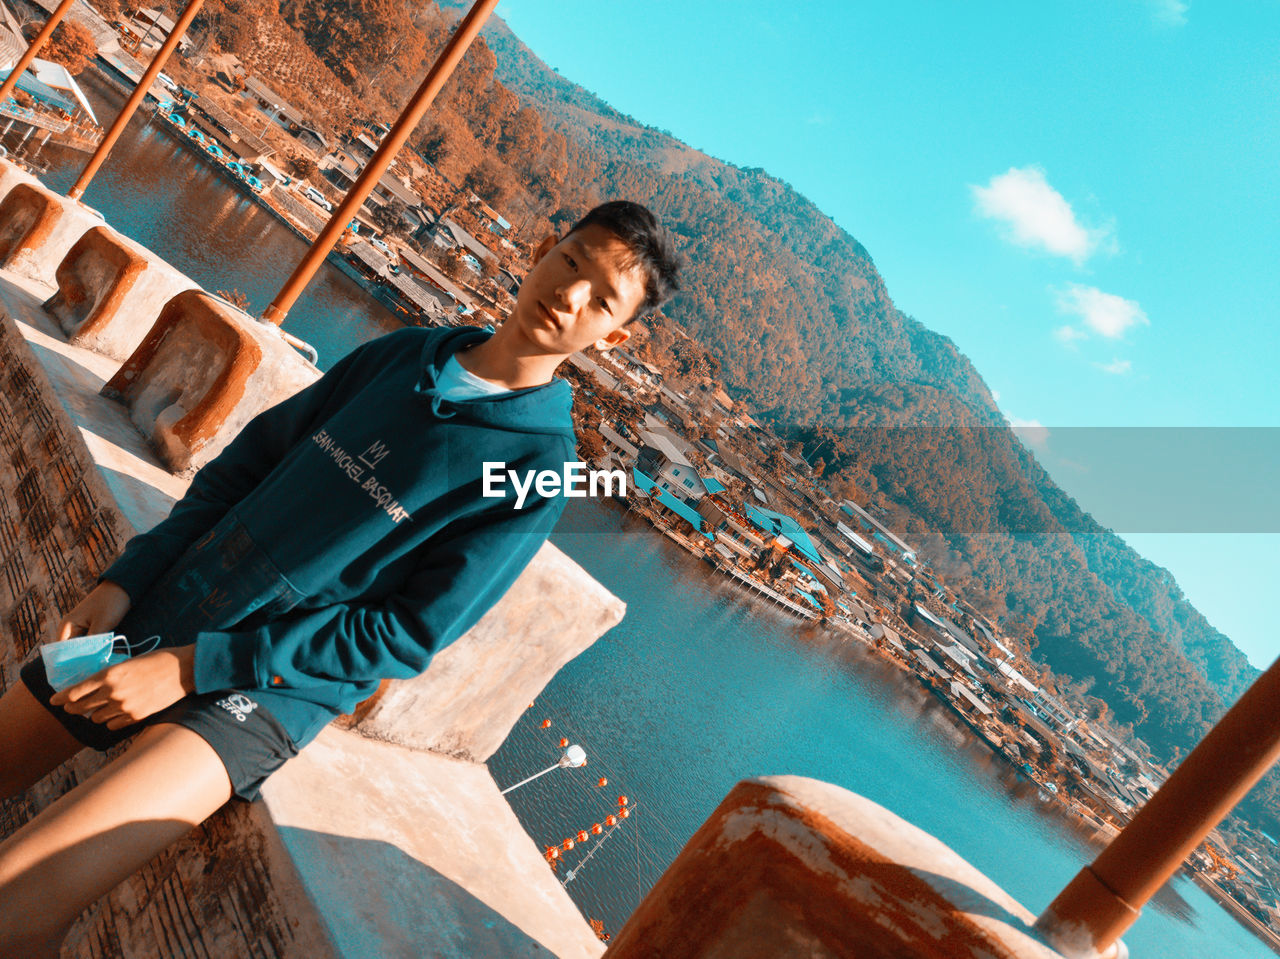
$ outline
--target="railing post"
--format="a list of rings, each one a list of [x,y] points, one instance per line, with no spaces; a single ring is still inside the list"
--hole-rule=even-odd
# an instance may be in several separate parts
[[[451,74],[497,4],[499,0],[477,0],[459,24],[429,72],[357,180],[278,294],[264,312],[262,320],[280,325],[307,284],[317,271],[349,222],[356,214]]]
[[[0,104],[4,103],[13,92],[19,79],[42,48],[70,8],[76,0],[62,0],[49,17],[44,26],[21,57],[8,76],[0,86]]]
[[[1280,663],[1278,659],[1243,695],[1109,845],[1062,890],[1035,925],[1065,956],[1107,956],[1121,934],[1136,920],[1143,905],[1163,885],[1191,853],[1280,757]]]
[[[152,84],[201,8],[203,0],[191,0],[162,46],[147,68],[133,92],[67,195],[74,200],[80,199],[146,95]]]

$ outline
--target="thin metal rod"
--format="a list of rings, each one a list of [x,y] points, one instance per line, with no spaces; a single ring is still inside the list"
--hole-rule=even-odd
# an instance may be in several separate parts
[[[1067,945],[1070,952],[1093,951],[1104,956],[1136,918],[1144,904],[1280,757],[1280,663],[1278,659],[1239,699],[1091,865],[1081,871],[1037,920],[1036,926],[1056,944]]]
[[[561,763],[557,763],[501,791],[501,794],[504,795],[556,769],[561,767]]]
[[[11,71],[9,75],[0,86],[0,104],[4,103],[13,93],[19,79],[42,48],[70,8],[76,0],[62,0],[49,17],[44,26]]]
[[[356,214],[451,74],[497,4],[499,0],[478,0],[462,20],[429,72],[365,168],[276,297],[264,312],[262,320],[280,325],[341,235],[346,226]]]
[[[144,73],[133,92],[67,195],[72,199],[80,199],[119,138],[156,78],[177,46],[202,6],[203,0],[191,0],[172,30]]]

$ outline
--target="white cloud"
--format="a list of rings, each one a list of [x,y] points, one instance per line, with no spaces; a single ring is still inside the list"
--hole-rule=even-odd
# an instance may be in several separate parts
[[[1010,241],[1025,247],[1041,249],[1053,255],[1069,257],[1079,265],[1104,243],[1110,241],[1111,228],[1088,229],[1078,221],[1070,204],[1047,181],[1043,170],[1034,165],[1023,168],[1012,168],[1005,173],[994,176],[986,186],[970,186],[978,214],[988,218],[998,220],[1007,227]]]
[[[1042,449],[1046,448],[1049,435],[1049,429],[1035,419],[1022,419],[1017,417],[1006,415],[1006,419],[1010,424],[1012,431],[1021,439],[1030,446]]]
[[[1083,331],[1069,325],[1065,325],[1054,330],[1053,334],[1054,338],[1063,344],[1074,348],[1076,342],[1083,339],[1087,339],[1088,334]]]
[[[1189,9],[1189,4],[1183,0],[1148,0],[1157,22],[1171,26],[1184,26],[1187,22],[1187,13]]]
[[[1130,360],[1122,360],[1118,358],[1107,364],[1095,363],[1094,366],[1106,373],[1116,375],[1122,375],[1130,372],[1132,364]]]
[[[1149,319],[1138,303],[1094,288],[1070,283],[1065,290],[1056,291],[1058,310],[1063,313],[1078,316],[1088,328],[1102,336],[1111,339],[1118,339],[1131,327],[1138,325],[1149,325]],[[1078,331],[1066,335],[1060,331],[1054,333],[1061,340],[1068,336],[1074,339],[1082,338],[1084,334]]]

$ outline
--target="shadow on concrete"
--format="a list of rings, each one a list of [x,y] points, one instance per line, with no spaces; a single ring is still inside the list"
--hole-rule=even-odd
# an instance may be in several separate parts
[[[135,530],[144,532],[167,517],[177,502],[175,497],[127,471],[113,468],[99,461],[96,466],[103,481]]]
[[[912,868],[907,871],[930,886],[960,911],[996,920],[1033,938],[1040,939],[1040,935],[1020,917],[971,887],[955,879],[919,869]]]
[[[387,842],[354,838],[284,826],[278,830],[310,897],[327,924],[329,936],[339,954],[350,959],[372,955],[392,959],[470,959],[477,956],[510,957],[551,957],[555,954],[448,877]]]

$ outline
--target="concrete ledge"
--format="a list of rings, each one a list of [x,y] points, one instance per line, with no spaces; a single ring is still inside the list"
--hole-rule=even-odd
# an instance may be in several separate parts
[[[263,785],[263,801],[290,859],[324,923],[333,952],[342,959],[389,957],[448,959],[555,955],[564,959],[599,957],[604,950],[483,766],[370,741],[351,732],[330,726]]]
[[[53,193],[38,183],[19,182],[11,188],[0,202],[0,267],[54,286],[56,268],[68,251],[85,231],[103,222],[97,214],[77,202]]]
[[[417,678],[386,683],[379,696],[356,712],[357,721],[346,725],[365,736],[475,762],[485,762],[503,743],[529,702],[536,698],[559,669],[623,619],[626,606],[554,546],[547,542],[503,598],[468,633],[433,658],[430,668]],[[520,636],[518,649],[512,646],[512,636]]]
[[[944,844],[869,800],[833,785],[799,777],[783,776],[741,781],[695,834],[614,939],[607,959],[683,959],[721,957],[764,959],[780,956],[936,959],[1061,959],[1030,933],[1035,916]]]
[[[89,228],[75,243],[56,269],[57,292],[43,306],[58,319],[70,342],[123,362],[139,345],[169,299],[181,291],[197,288],[196,283],[149,251],[105,226]]]
[[[178,293],[164,305],[154,325],[104,388],[104,395],[124,401],[133,422],[151,442],[170,471],[191,473],[216,456],[254,415],[288,397],[320,377],[320,372],[285,342],[278,327],[257,320],[199,289]]]

